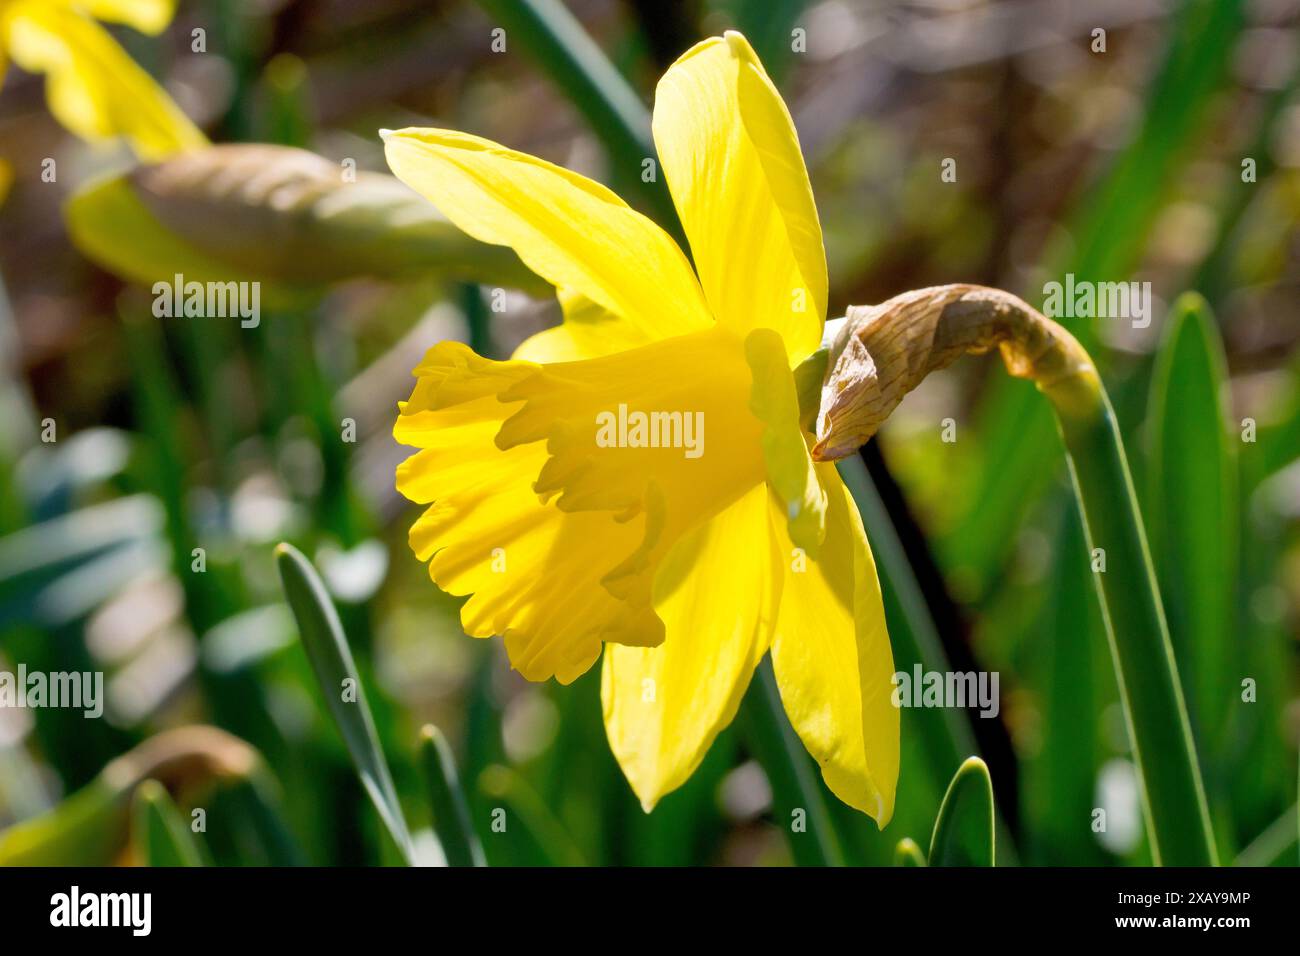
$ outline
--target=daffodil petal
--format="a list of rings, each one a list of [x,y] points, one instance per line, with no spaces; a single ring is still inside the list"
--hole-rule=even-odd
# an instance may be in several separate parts
[[[809,560],[786,535],[784,516],[773,508],[771,522],[785,572],[781,603],[772,650],[775,673],[785,709],[802,742],[817,761],[827,786],[844,802],[870,815],[882,828],[892,816],[899,763],[899,712],[892,702],[894,667],[875,567],[858,511],[832,464],[817,465],[818,475],[828,490],[827,534],[818,561]]]
[[[604,187],[573,172],[475,136],[446,130],[412,128],[385,135],[385,151],[393,173],[428,199],[459,228],[480,241],[512,247],[527,266],[552,284],[583,296],[627,322],[648,339],[658,339],[707,328],[712,323],[698,283],[685,256],[665,232]]]
[[[679,541],[660,566],[655,583],[654,608],[665,624],[665,639],[657,648],[639,648],[612,644],[606,646],[602,674],[602,701],[607,735],[613,752],[644,808],[649,812],[660,798],[685,782],[700,763],[718,733],[732,721],[755,668],[768,647],[779,594],[773,543],[767,528],[768,491],[760,484],[723,512]]]
[[[742,333],[761,325],[781,332],[795,364],[818,347],[827,304],[827,275],[821,228],[794,126],[783,101],[747,41],[739,33],[730,33],[701,42],[685,54],[665,73],[657,88],[653,117],[653,134],[668,184],[688,237],[704,291],[718,321]]]
[[[759,328],[750,333],[745,342],[746,356],[753,375],[750,403],[751,412],[764,424],[762,446],[769,484],[783,505],[791,538],[812,557],[817,555],[826,532],[827,495],[815,471],[804,430],[800,425],[797,390],[782,339],[774,330]]]
[[[99,20],[124,24],[149,35],[156,35],[164,29],[174,16],[177,0],[76,0],[76,4],[82,11]]]
[[[208,141],[165,92],[144,70],[140,68],[99,24],[73,8],[58,4],[20,0],[6,12],[9,49],[15,63],[28,72],[45,74],[49,108],[56,118],[76,135],[89,140],[124,136],[143,160],[159,160],[182,150],[201,147]]]
[[[512,358],[541,363],[566,362],[594,358],[638,347],[652,341],[634,325],[607,311],[586,297],[562,288],[556,291],[565,317],[562,324],[535,334],[524,341],[515,351]]]

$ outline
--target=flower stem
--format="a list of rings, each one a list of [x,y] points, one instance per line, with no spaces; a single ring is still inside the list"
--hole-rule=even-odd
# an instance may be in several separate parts
[[[953,285],[908,292],[878,306],[853,308],[830,351],[817,420],[816,457],[830,461],[851,454],[873,435],[899,402],[932,371],[945,367],[963,354],[999,349],[1009,373],[1034,381],[1056,410],[1095,571],[1096,583],[1134,753],[1140,773],[1144,814],[1155,863],[1169,865],[1215,865],[1217,860],[1201,776],[1163,610],[1121,438],[1111,405],[1089,356],[1070,333],[1009,293],[977,286]]]
[[[1218,862],[1200,773],[1180,681],[1118,425],[1106,393],[1099,388],[1100,408],[1095,416],[1081,418],[1057,413],[1067,451],[1073,482],[1092,554],[1095,578],[1134,752],[1142,780],[1143,807],[1156,864],[1180,866],[1213,866]]]

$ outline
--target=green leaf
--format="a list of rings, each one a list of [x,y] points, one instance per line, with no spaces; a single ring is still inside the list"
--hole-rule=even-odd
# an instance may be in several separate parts
[[[648,202],[656,219],[686,250],[674,206],[662,175],[647,181],[643,178],[643,162],[657,158],[651,132],[650,114],[637,93],[560,0],[479,0],[479,4],[505,34],[507,44],[519,42],[582,114],[605,147],[617,185],[633,188]]]
[[[442,733],[434,725],[425,725],[420,732],[420,755],[428,786],[433,826],[449,866],[485,866],[482,849],[473,828],[466,798],[461,786],[452,753]]]
[[[721,0],[716,6],[731,15],[737,29],[744,34],[759,57],[771,79],[779,86],[794,55],[792,29],[801,25],[799,19],[807,4],[805,0]]]
[[[1062,234],[1071,238],[1047,254],[1048,273],[1059,281],[1067,272],[1084,281],[1119,281],[1128,278],[1140,261],[1150,235],[1180,171],[1199,157],[1195,136],[1224,83],[1237,38],[1245,23],[1240,0],[1196,0],[1179,4],[1180,13],[1170,20],[1170,38],[1150,87],[1133,137],[1097,182],[1088,184],[1076,199]],[[1053,437],[1052,419],[1025,383],[996,380],[982,400],[977,422],[983,463],[975,477],[962,518],[940,543],[947,569],[960,571],[977,595],[989,589],[1017,537],[1015,530],[1053,476],[1058,445]],[[1096,340],[1094,323],[1065,322],[1089,350]],[[1033,303],[1033,290],[1023,290]]]
[[[779,828],[785,832],[796,864],[802,866],[844,866],[844,851],[826,802],[828,794],[810,757],[789,722],[782,704],[770,656],[765,656],[757,669],[743,705],[743,730],[749,746],[767,775],[772,788],[774,808]],[[792,824],[800,810],[804,826],[797,828]]]
[[[128,843],[131,799],[136,789],[147,780],[162,781],[175,790],[211,781],[239,784],[260,779],[269,773],[259,753],[245,742],[215,727],[187,726],[157,734],[111,761],[92,781],[49,810],[0,831],[0,866],[103,866],[112,864]]]
[[[562,822],[557,818],[531,785],[516,771],[505,766],[497,764],[485,768],[479,779],[479,788],[484,795],[498,804],[492,808],[494,833],[509,834],[512,826],[520,829],[540,863],[552,866],[582,866],[586,864],[583,854]]]
[[[1233,865],[1244,867],[1271,866],[1295,866],[1300,860],[1297,856],[1297,849],[1300,844],[1300,806],[1292,805],[1276,820],[1239,853]]]
[[[962,763],[949,785],[935,823],[929,855],[930,864],[937,866],[993,866],[995,858],[993,789],[987,766],[980,758],[970,757]]]
[[[899,841],[895,849],[895,865],[902,867],[921,867],[928,866],[924,852],[912,838],[908,837]]]
[[[1053,531],[1054,551],[1046,580],[1047,595],[1043,608],[1030,625],[1036,647],[1025,649],[1031,660],[1028,684],[1041,703],[1041,745],[1036,754],[1023,761],[1021,819],[1034,865],[1101,865],[1109,860],[1091,829],[1077,822],[1088,818],[1095,805],[1094,790],[1103,755],[1098,740],[1097,715],[1115,699],[1105,633],[1089,565],[1080,557],[1088,553],[1078,508],[1060,508]]]
[[[1235,585],[1238,571],[1237,475],[1235,445],[1226,428],[1226,410],[1223,399],[1227,370],[1221,340],[1207,304],[1194,293],[1176,301],[1157,358],[1150,399],[1149,509],[1152,547],[1174,649],[1194,726],[1203,741],[1220,737],[1237,684],[1222,679],[1230,671],[1234,656]]]
[[[356,277],[403,278],[430,274],[521,289],[539,295],[551,295],[551,287],[526,268],[511,250],[475,241],[442,217],[433,206],[389,175],[351,171],[304,150],[263,144],[226,144],[186,153],[158,164],[135,167],[126,173],[91,182],[71,197],[64,212],[74,244],[96,262],[126,278],[152,286],[181,275],[186,282],[258,281],[266,302],[294,303],[315,296],[323,286]]]
[[[414,863],[412,842],[400,805],[389,767],[381,749],[373,717],[337,613],[315,569],[297,549],[282,543],[276,547],[276,560],[286,597],[297,621],[303,646],[319,685],[327,708],[343,738],[363,786],[398,848],[409,863]]]
[[[838,461],[837,468],[859,511],[874,555],[881,587],[896,671],[909,672],[918,664],[927,672],[947,673],[952,669],[942,644],[937,627],[887,509],[876,488],[861,457],[855,456]],[[902,715],[902,736],[919,741],[925,770],[936,796],[947,785],[949,770],[965,754],[977,753],[977,743],[967,714],[952,708],[904,708]],[[998,828],[1003,841],[1003,862],[1014,863],[1009,829],[999,816]],[[911,771],[904,765],[899,785]],[[933,808],[926,809],[926,821]]]
[[[182,819],[179,811],[164,787],[155,780],[146,780],[135,791],[132,810],[134,841],[142,863],[151,867],[195,867],[204,865],[202,853],[193,835]]]
[[[10,623],[65,617],[66,607],[53,599],[61,593],[61,582],[77,582],[72,598],[113,588],[88,585],[89,570],[96,569],[96,576],[115,583],[122,576],[114,571],[127,566],[126,556],[155,545],[164,527],[164,513],[154,498],[141,494],[83,508],[0,538],[0,628]]]
[[[120,790],[100,777],[65,799],[49,811],[15,824],[0,832],[0,866],[110,866],[127,842],[128,815]]]
[[[229,806],[231,816],[229,830],[241,865],[290,866],[308,865],[309,860],[285,818],[278,781],[263,769],[244,778],[235,779],[218,794],[219,805]]]

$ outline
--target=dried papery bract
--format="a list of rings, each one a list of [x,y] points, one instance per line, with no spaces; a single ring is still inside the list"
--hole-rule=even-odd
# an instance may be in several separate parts
[[[850,455],[869,440],[902,400],[932,372],[948,366],[963,354],[981,354],[998,347],[1010,375],[1033,380],[1062,413],[1082,417],[1099,410],[1099,382],[1091,358],[1065,329],[1008,292],[979,286],[956,284],[909,291],[876,306],[853,306],[832,345],[816,426],[817,443],[812,452],[818,460],[835,460]]]
[[[1055,407],[1092,555],[1103,554],[1105,563],[1092,565],[1142,788],[1143,807],[1154,861],[1168,865],[1203,866],[1218,862],[1205,795],[1166,622],[1118,425],[1092,360],[1070,333],[1013,295],[997,290],[967,285],[951,285],[908,292],[877,306],[852,308],[830,349],[817,421],[814,457],[827,461],[851,455],[874,434],[908,392],[933,371],[948,366],[961,355],[999,349],[1010,374],[1032,380]]]

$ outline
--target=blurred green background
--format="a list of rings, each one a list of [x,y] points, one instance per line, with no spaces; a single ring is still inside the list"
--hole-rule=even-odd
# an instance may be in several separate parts
[[[470,640],[404,540],[413,511],[394,491],[392,422],[419,356],[439,338],[459,338],[496,357],[559,318],[554,301],[511,292],[496,313],[490,291],[431,267],[396,280],[362,276],[264,306],[256,329],[219,319],[154,319],[147,290],[99,268],[70,243],[62,207],[87,179],[128,165],[126,152],[77,142],[48,116],[39,79],[10,69],[0,94],[0,153],[15,177],[0,210],[0,669],[105,671],[106,719],[53,709],[0,708],[0,825],[46,820],[40,860],[95,863],[150,860],[150,828],[167,830],[171,801],[207,812],[198,858],[220,863],[379,864],[399,861],[324,704],[277,576],[273,545],[291,541],[319,568],[348,639],[419,860],[435,860],[419,727],[435,723],[450,743],[489,864],[774,864],[822,859],[888,864],[905,836],[927,847],[939,802],[963,758],[977,752],[989,763],[998,814],[998,864],[1134,864],[1148,861],[1124,724],[1060,444],[1045,402],[991,359],[966,359],[914,392],[867,450],[854,487],[879,565],[897,666],[1000,672],[1001,712],[905,710],[897,816],[883,833],[821,789],[820,855],[789,829],[789,807],[806,803],[765,752],[761,682],[689,783],[644,815],[604,744],[596,668],[570,687],[529,684],[510,670],[499,641]],[[732,27],[745,31],[785,96],[799,131],[828,245],[832,314],[916,287],[959,281],[1000,286],[1041,307],[1046,280],[1151,281],[1156,319],[1144,330],[1122,320],[1064,320],[1095,354],[1124,427],[1200,753],[1220,856],[1226,862],[1295,865],[1300,581],[1300,3],[1140,0],[1111,3],[795,0],[572,0],[567,7],[596,44],[575,62],[561,58],[535,15],[553,6],[490,0],[188,0],[162,37],[113,32],[216,142],[277,142],[384,172],[378,129],[430,124],[470,131],[601,179],[651,215],[664,215],[663,184],[641,182],[642,113],[659,74],[694,41]],[[137,795],[104,789],[103,767],[161,731],[202,722],[225,729],[262,755],[260,772],[218,754]],[[493,810],[504,806],[512,826],[494,833]],[[504,23],[506,51],[492,51],[492,29]],[[57,181],[42,181],[43,159],[57,160]],[[956,159],[956,182],[941,181],[944,160]]]

